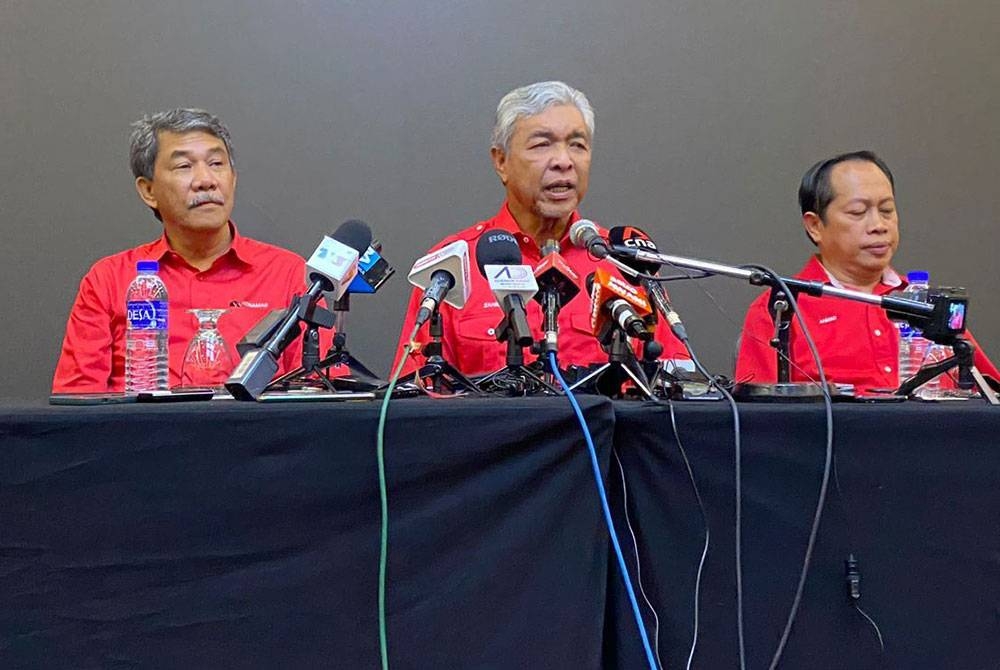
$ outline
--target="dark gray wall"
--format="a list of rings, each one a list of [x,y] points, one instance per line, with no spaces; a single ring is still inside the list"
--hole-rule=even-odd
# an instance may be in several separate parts
[[[801,231],[794,199],[799,176],[813,161],[842,150],[870,147],[882,153],[896,172],[903,233],[897,268],[927,267],[939,283],[967,285],[973,294],[973,322],[980,341],[1000,357],[1000,320],[992,287],[998,285],[996,227],[1000,206],[995,170],[1000,161],[999,3],[984,0],[793,2],[715,0],[611,3],[462,1],[265,2],[250,0],[150,2],[7,0],[0,5],[0,208],[4,233],[0,253],[5,370],[0,395],[42,397],[48,390],[67,314],[81,276],[96,258],[156,237],[161,229],[136,197],[126,162],[128,123],[143,113],[180,105],[206,107],[221,116],[234,132],[240,178],[235,218],[244,233],[309,255],[323,234],[348,217],[362,218],[374,227],[399,275],[376,296],[355,299],[349,331],[356,356],[387,373],[407,292],[405,271],[426,248],[446,234],[494,213],[503,197],[486,149],[498,97],[514,86],[540,79],[561,78],[586,91],[598,113],[592,184],[582,212],[605,225],[641,225],[669,252],[728,262],[764,262],[787,274],[796,271],[811,249]],[[725,372],[745,306],[757,290],[717,277],[670,290],[706,363]]]

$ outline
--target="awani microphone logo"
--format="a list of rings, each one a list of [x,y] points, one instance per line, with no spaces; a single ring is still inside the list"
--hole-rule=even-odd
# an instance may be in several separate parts
[[[527,279],[529,277],[533,277],[533,273],[528,266],[520,265],[504,265],[494,274],[493,279],[498,280],[518,281]]]

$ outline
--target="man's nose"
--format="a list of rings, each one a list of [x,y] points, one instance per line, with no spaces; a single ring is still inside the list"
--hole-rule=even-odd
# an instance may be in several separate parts
[[[567,144],[559,143],[554,146],[552,158],[550,163],[552,168],[563,171],[570,169],[574,166],[573,160]]]
[[[883,233],[888,231],[889,223],[878,209],[873,208],[869,216],[868,229],[869,233]]]
[[[192,182],[192,188],[195,190],[210,190],[216,188],[218,184],[217,178],[210,166],[205,163],[196,163],[193,169]]]

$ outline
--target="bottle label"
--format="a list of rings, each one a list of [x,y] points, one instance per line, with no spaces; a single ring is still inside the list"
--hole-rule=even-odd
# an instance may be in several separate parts
[[[167,330],[168,302],[161,300],[151,301],[128,301],[127,306],[127,319],[130,330]]]

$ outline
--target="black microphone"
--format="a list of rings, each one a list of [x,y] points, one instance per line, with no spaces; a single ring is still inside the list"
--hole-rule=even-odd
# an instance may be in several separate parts
[[[371,243],[371,232],[367,224],[356,220],[344,222],[330,237],[326,235],[306,265],[306,279],[311,283],[305,295],[294,297],[281,322],[274,328],[264,344],[245,353],[225,384],[226,389],[238,400],[256,400],[268,385],[278,369],[278,357],[301,332],[301,320],[312,319],[328,327],[333,323],[332,314],[321,315],[322,310],[316,304],[324,291],[333,292],[339,299],[357,272],[359,256]]]
[[[686,330],[677,312],[673,309],[666,291],[661,282],[646,278],[631,277],[625,273],[625,279],[634,285],[641,285],[645,289],[650,300],[667,321],[672,331],[682,342],[688,339]],[[630,226],[616,226],[609,230],[608,240],[612,250],[633,250],[637,249],[659,253],[655,244],[643,230]],[[656,276],[661,264],[640,260],[634,257],[622,257],[618,260],[641,273]]]
[[[535,268],[534,274],[540,291],[533,298],[543,306],[543,328],[544,338],[541,343],[541,353],[558,352],[558,316],[560,309],[579,293],[579,276],[561,255],[559,241],[550,238],[541,247],[542,262]]]
[[[530,298],[538,291],[532,268],[522,265],[522,254],[518,243],[511,233],[501,230],[487,231],[480,237],[476,246],[476,260],[480,273],[489,283],[491,289],[504,311],[510,334],[517,345],[522,347],[530,345],[534,340],[527,320],[525,300]],[[490,276],[485,266],[502,266],[496,276]],[[502,342],[506,335],[502,332],[498,337]]]
[[[605,258],[610,252],[610,248],[606,240],[603,239],[596,225],[592,221],[585,219],[581,219],[571,225],[569,232],[569,236],[572,243],[579,248],[585,249],[592,255],[597,258]]]

